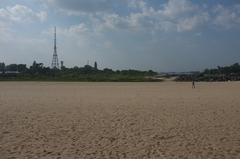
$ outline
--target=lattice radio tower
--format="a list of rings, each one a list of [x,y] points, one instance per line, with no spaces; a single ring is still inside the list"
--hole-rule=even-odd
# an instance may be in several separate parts
[[[56,39],[56,27],[54,27],[54,50],[52,62],[52,68],[55,69],[59,69],[59,65],[57,52]]]

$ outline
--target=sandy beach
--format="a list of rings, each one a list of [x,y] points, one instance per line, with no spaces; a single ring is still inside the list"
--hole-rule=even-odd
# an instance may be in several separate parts
[[[196,89],[191,89],[191,83],[177,83],[173,82],[151,83],[66,83],[44,82],[0,82],[0,159],[88,159],[92,158],[105,159],[111,158],[146,159],[154,158],[165,159],[235,159],[240,158],[240,82],[206,83],[196,83]]]

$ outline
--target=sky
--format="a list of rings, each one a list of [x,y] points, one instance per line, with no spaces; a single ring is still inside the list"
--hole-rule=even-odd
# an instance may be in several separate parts
[[[53,34],[54,26],[57,26],[57,44],[59,61],[63,60],[66,67],[82,66],[88,63],[93,64],[96,60],[100,68],[125,69],[153,70],[161,72],[200,71],[206,68],[213,68],[219,66],[230,65],[240,61],[240,0],[130,0],[24,0],[0,0],[0,62],[4,62],[7,64],[14,63],[31,65],[34,60],[44,63],[45,66],[51,66],[51,62],[53,53]]]

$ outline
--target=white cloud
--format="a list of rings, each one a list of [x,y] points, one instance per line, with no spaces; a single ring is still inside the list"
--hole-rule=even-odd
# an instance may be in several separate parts
[[[32,9],[27,7],[27,6],[16,4],[15,6],[3,8],[0,8],[0,19],[4,21],[17,22],[30,22],[35,20],[39,20],[43,22],[44,21],[47,19],[47,13],[43,11],[38,12],[34,12]]]
[[[47,13],[43,11],[37,12],[35,12],[31,9],[23,5],[20,5],[16,4],[15,6],[10,7],[0,8],[0,42],[7,43],[9,43],[9,41],[16,41],[16,37],[14,34],[14,30],[12,29],[13,23],[23,23],[23,24],[27,22],[40,21],[42,22],[46,20],[47,18]]]
[[[183,31],[189,31],[193,30],[193,29],[198,27],[202,25],[206,22],[208,22],[209,18],[209,14],[207,13],[203,13],[200,15],[196,15],[192,17],[181,20],[179,22],[177,26],[178,31],[182,32]]]
[[[74,33],[81,33],[79,34],[83,33],[86,33],[88,30],[89,32],[89,30],[86,25],[87,24],[81,23],[79,25],[75,25],[70,27],[68,31],[68,32],[76,34]]]
[[[90,13],[96,12],[100,12],[104,11],[111,10],[113,5],[115,2],[115,0],[40,0],[42,1],[46,3],[46,2],[50,5],[54,7],[57,7],[61,9],[66,11],[68,15],[69,13],[86,12]]]
[[[143,0],[128,0],[127,3],[128,1],[128,5],[131,9],[132,8],[143,10],[147,8],[147,3]]]
[[[95,26],[109,29],[127,29],[133,31],[146,31],[150,32],[155,31],[176,31],[180,32],[193,30],[198,27],[205,24],[209,19],[209,14],[201,8],[194,5],[189,1],[183,0],[169,0],[162,8],[158,9],[154,9],[153,7],[149,6],[142,0],[138,1],[132,0],[129,7],[138,8],[139,11],[130,13],[129,15],[123,16],[119,15],[115,13],[104,13],[99,16],[100,22]]]
[[[232,8],[228,8],[220,5],[216,7],[211,7],[206,4],[200,5],[188,0],[170,0],[166,1],[159,6],[153,6],[149,1],[145,0],[123,0],[119,1],[109,0],[87,0],[41,0],[58,10],[62,11],[68,15],[74,15],[83,16],[84,18],[88,17],[89,25],[92,25],[92,28],[99,31],[109,29],[118,30],[141,31],[153,32],[156,31],[176,31],[180,32],[191,31],[197,28],[213,24],[218,27],[230,28],[237,24],[237,26],[240,22],[239,14],[240,16],[240,5],[236,5]],[[127,14],[123,14],[119,9],[118,12],[114,10],[120,6],[128,10]]]
[[[48,14],[46,13],[48,12],[42,11],[38,13],[36,13],[36,17],[38,17],[41,22],[44,22],[47,18]]]
[[[165,4],[164,7],[163,11],[162,11],[164,15],[170,17],[174,18],[180,16],[178,15],[188,14],[194,11],[197,11],[198,9],[198,7],[194,5],[193,4],[191,1],[187,0],[169,0],[168,3]]]
[[[226,29],[229,29],[237,25],[240,25],[240,6],[238,5],[235,6],[231,8],[227,8],[221,5],[217,5],[214,9],[213,11],[216,17],[215,18],[213,22],[216,25],[222,27]]]

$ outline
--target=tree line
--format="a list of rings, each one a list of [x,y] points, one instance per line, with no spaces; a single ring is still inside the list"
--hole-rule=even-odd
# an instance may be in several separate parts
[[[26,64],[15,64],[5,65],[4,63],[0,63],[0,80],[21,80],[25,81],[27,80],[31,81],[32,80],[37,81],[35,80],[44,81],[121,81],[125,82],[137,81],[141,82],[142,81],[157,81],[150,77],[157,75],[157,73],[151,70],[147,71],[131,70],[133,69],[127,70],[117,70],[115,71],[109,68],[105,68],[101,70],[97,68],[97,64],[95,61],[94,67],[87,65],[80,67],[77,66],[70,68],[63,66],[59,69],[47,67],[45,67],[43,63],[37,63],[35,60],[32,65],[28,68]]]
[[[193,80],[200,81],[239,81],[240,79],[240,67],[239,63],[235,63],[235,64],[228,66],[223,66],[225,67],[218,66],[217,68],[209,69],[205,69],[204,71],[200,72],[190,75],[182,75],[177,78],[177,81],[189,81]]]

